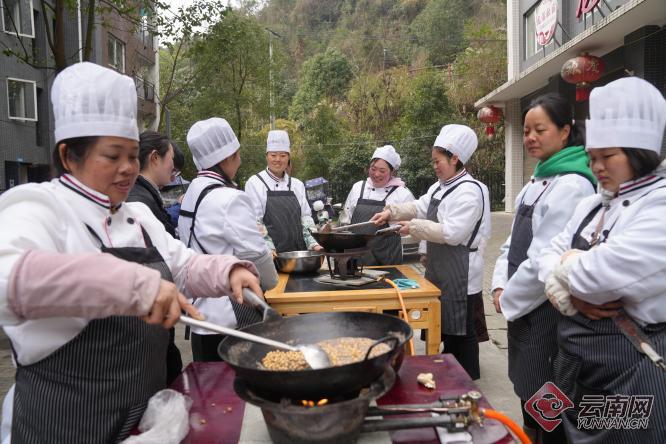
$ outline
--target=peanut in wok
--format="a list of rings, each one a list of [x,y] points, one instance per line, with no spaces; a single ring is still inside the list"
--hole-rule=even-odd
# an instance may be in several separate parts
[[[361,338],[343,337],[321,341],[317,343],[324,350],[328,356],[332,366],[339,366],[359,362],[363,360],[369,348],[376,341],[369,338]],[[305,370],[310,368],[301,352],[275,350],[266,354],[262,361],[263,366],[268,370],[281,371],[286,371]],[[370,354],[369,359],[390,351],[390,347],[383,342],[374,347]]]

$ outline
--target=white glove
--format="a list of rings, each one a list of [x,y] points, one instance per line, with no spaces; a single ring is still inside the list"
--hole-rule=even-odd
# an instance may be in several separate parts
[[[390,219],[388,220],[394,221],[411,220],[417,216],[417,210],[416,206],[414,202],[406,202],[408,203],[394,204],[389,204],[384,207],[384,210],[390,210]]]
[[[579,312],[573,305],[571,301],[571,294],[569,280],[569,274],[575,261],[573,259],[583,251],[575,249],[566,251],[561,257],[561,261],[546,280],[545,285],[546,294],[553,306],[565,316],[571,316]]]
[[[441,224],[436,222],[424,219],[412,219],[409,223],[409,234],[415,239],[421,241],[423,240],[443,244],[445,243],[444,235]]]

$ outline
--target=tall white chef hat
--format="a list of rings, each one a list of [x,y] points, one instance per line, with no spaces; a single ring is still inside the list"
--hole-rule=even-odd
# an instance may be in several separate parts
[[[666,101],[658,89],[645,80],[635,77],[627,77],[612,82],[602,87],[593,88],[589,101],[590,118],[586,122],[586,149],[617,147],[646,149],[660,154],[666,121]]]
[[[272,130],[268,132],[267,143],[267,147],[266,152],[285,152],[290,153],[290,142],[289,137],[287,131],[281,130]]]
[[[139,132],[137,122],[137,96],[135,84],[131,78],[99,65],[87,62],[82,62],[67,67],[56,77],[52,87],[51,96],[55,121],[55,138],[56,142],[71,138],[93,136],[113,136],[126,138],[139,141]]]
[[[435,141],[434,146],[444,149],[458,156],[459,160],[465,165],[476,149],[478,144],[478,140],[475,132],[469,127],[465,125],[455,124],[444,125],[441,130]]]
[[[189,130],[187,136],[187,142],[192,153],[194,162],[198,170],[209,168],[217,164],[228,157],[234,154],[239,148],[240,144],[231,127],[227,121],[222,118],[214,117],[206,120],[196,122]]]
[[[393,168],[395,170],[399,169],[401,164],[401,160],[400,156],[392,145],[386,145],[381,147],[376,148],[372,156],[372,159],[379,158],[377,159],[382,159],[389,163]]]

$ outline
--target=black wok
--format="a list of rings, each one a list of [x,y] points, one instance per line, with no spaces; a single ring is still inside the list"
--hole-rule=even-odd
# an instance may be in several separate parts
[[[315,232],[311,233],[315,239],[326,251],[333,252],[342,252],[347,249],[354,249],[366,247],[371,240],[379,236],[396,232],[400,227],[398,226],[381,229],[372,234],[362,234],[347,232],[328,232],[330,233]]]
[[[382,314],[359,312],[338,312],[305,314],[287,318],[282,318],[263,301],[265,321],[241,329],[245,332],[293,344],[310,343],[341,337],[364,337],[377,340],[382,339],[391,347],[391,351],[356,363],[316,370],[286,371],[273,371],[264,369],[260,362],[266,354],[275,348],[227,336],[219,345],[218,352],[222,359],[235,370],[237,377],[244,379],[248,385],[261,392],[292,398],[313,400],[345,394],[357,394],[360,389],[367,386],[382,375],[405,343],[412,335],[412,329],[408,324],[396,317]]]

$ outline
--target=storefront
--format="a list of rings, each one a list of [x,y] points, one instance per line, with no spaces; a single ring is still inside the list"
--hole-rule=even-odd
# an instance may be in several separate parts
[[[522,140],[522,116],[532,99],[547,92],[558,92],[570,99],[576,120],[583,121],[587,116],[587,100],[576,101],[576,86],[562,79],[561,70],[567,61],[584,53],[601,58],[603,67],[598,78],[591,86],[600,86],[623,76],[634,75],[644,78],[659,88],[662,93],[666,92],[666,4],[664,0],[507,0],[508,81],[475,103],[476,108],[492,105],[502,109],[505,141],[505,209],[512,213],[515,197],[530,176],[536,161],[524,155]]]

